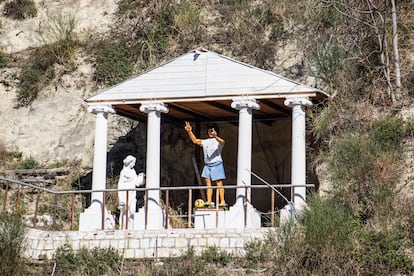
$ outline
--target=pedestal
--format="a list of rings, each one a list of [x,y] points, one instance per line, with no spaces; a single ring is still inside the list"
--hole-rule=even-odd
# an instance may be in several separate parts
[[[84,210],[86,211],[80,214],[79,231],[89,231],[102,230],[102,212],[100,208],[92,205],[88,208]],[[114,217],[109,211],[105,210],[104,213],[104,229],[107,230],[111,230],[115,228],[115,219]]]
[[[248,228],[252,229],[261,227],[261,221],[260,214],[250,203],[245,206],[242,204],[234,204],[229,210],[225,210],[221,208],[217,209],[197,209],[194,214],[195,217],[194,222],[194,228],[197,229],[241,229]]]

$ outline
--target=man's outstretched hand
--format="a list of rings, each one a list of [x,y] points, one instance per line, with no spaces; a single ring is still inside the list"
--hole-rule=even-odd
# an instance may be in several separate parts
[[[192,131],[192,127],[190,123],[187,121],[185,123],[185,127],[184,127],[187,132],[188,132]]]

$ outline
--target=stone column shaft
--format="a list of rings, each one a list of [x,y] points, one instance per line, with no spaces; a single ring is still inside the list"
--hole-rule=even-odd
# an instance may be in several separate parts
[[[93,168],[92,183],[92,190],[104,190],[106,187],[106,176],[107,154],[107,117],[108,113],[115,113],[111,106],[107,105],[108,106],[103,105],[101,106],[90,106],[88,109],[89,112],[96,114],[96,123],[95,128],[94,147]],[[102,209],[103,197],[103,192],[93,192],[91,198],[91,205],[98,203]]]
[[[168,113],[168,108],[163,103],[157,102],[148,102],[142,104],[140,107],[140,111],[148,114],[147,129],[147,147],[146,170],[146,188],[160,188],[160,139],[161,117],[161,113]],[[147,192],[148,202],[148,206],[146,206],[148,215],[148,229],[160,229],[163,227],[162,222],[163,221],[162,212],[159,205],[160,201],[160,190],[151,190]]]
[[[252,110],[254,109],[258,110],[260,107],[253,98],[247,97],[243,97],[239,98],[235,98],[231,104],[232,108],[239,110],[239,120],[238,143],[237,175],[237,186],[238,186],[236,194],[236,203],[242,203],[246,196],[246,189],[243,187],[249,187],[247,191],[247,196],[246,200],[250,202],[251,200],[250,188],[251,184],[251,177],[250,170],[251,172],[252,144]]]
[[[292,97],[285,100],[285,105],[292,108],[292,146],[291,181],[292,185],[306,185],[306,119],[305,106],[312,104],[307,98]],[[294,196],[293,201],[298,210],[306,203],[306,187],[294,187]]]

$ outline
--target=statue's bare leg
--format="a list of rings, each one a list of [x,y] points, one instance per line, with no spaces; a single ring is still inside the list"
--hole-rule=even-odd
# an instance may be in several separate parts
[[[210,205],[212,201],[213,190],[211,189],[207,189],[207,200],[205,204],[208,205]],[[211,180],[209,178],[205,178],[205,181],[207,186],[211,186]]]
[[[225,199],[224,195],[225,193],[224,189],[220,188],[222,189],[218,189],[220,200],[219,206],[223,206],[226,205]],[[217,180],[216,182],[217,186],[223,186],[222,180]]]

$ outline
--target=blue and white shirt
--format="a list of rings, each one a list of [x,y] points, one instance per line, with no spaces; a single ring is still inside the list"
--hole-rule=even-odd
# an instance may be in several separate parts
[[[202,140],[202,144],[204,156],[204,163],[207,164],[212,164],[218,162],[222,162],[222,159],[221,154],[223,146],[214,138],[207,138],[209,139],[204,139]]]

